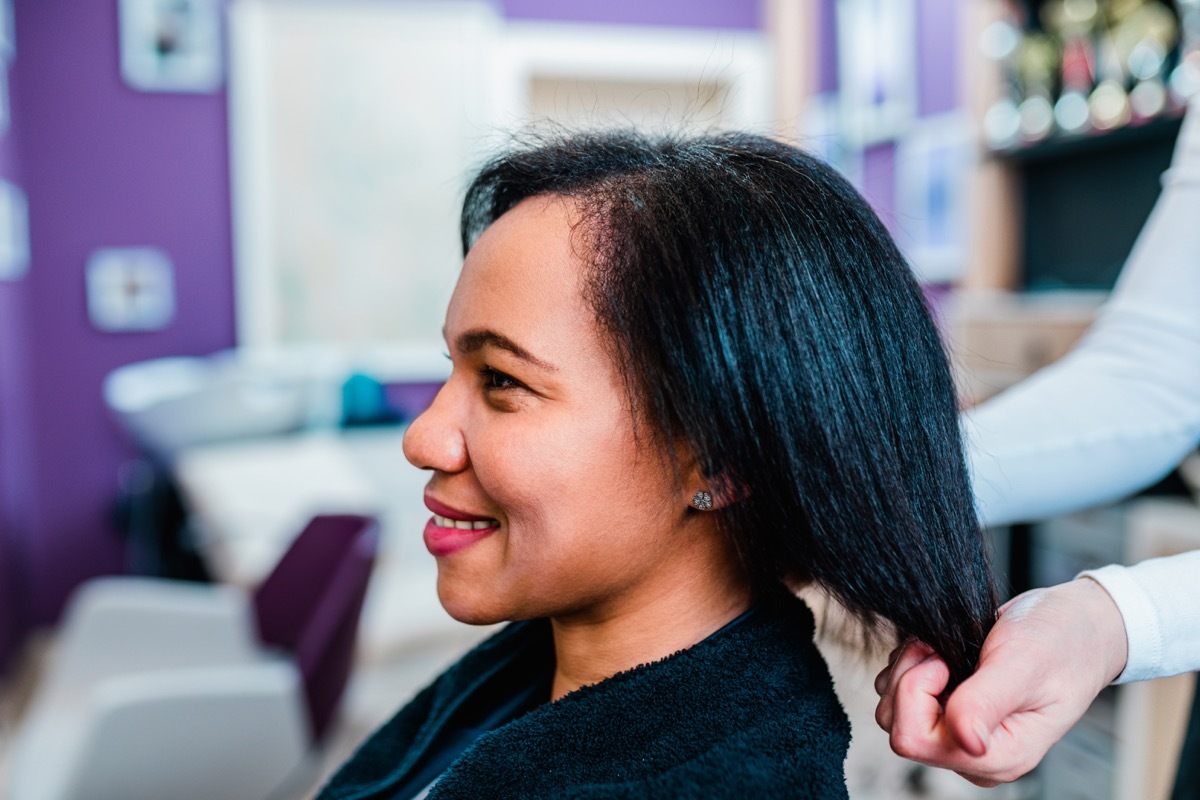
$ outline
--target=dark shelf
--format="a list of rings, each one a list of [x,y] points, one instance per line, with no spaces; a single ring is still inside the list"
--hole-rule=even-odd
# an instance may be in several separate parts
[[[1175,140],[1182,123],[1181,111],[1179,115],[1163,116],[1138,124],[1130,125],[1105,133],[1093,133],[1057,135],[1031,145],[991,151],[992,157],[1005,162],[1016,164],[1027,164],[1076,156],[1100,154],[1110,151],[1119,151],[1149,143]]]
[[[1024,215],[1023,253],[1023,285],[1030,290],[1070,288],[1110,289],[1160,192],[1160,176],[1170,163],[1177,133],[1181,126],[1181,118],[1159,118],[1141,125],[1117,130],[1107,134],[1049,141],[1002,157],[1019,174]]]

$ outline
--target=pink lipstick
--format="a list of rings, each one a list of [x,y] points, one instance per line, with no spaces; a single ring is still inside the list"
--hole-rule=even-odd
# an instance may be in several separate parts
[[[500,527],[496,519],[485,516],[469,514],[441,503],[429,495],[425,495],[424,499],[426,507],[434,514],[424,528],[424,541],[428,550],[436,557],[443,557],[464,549],[491,535]]]

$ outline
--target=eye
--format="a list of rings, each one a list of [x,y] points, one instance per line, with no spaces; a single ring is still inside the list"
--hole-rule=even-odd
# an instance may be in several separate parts
[[[498,391],[525,388],[521,383],[507,374],[485,365],[479,369],[479,374],[481,375],[485,392]]]

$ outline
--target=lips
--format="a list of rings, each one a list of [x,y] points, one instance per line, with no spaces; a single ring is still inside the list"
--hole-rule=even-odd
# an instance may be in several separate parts
[[[499,529],[499,523],[496,519],[484,516],[470,514],[447,505],[426,494],[424,500],[427,507],[434,514],[425,527],[423,538],[427,548],[435,557],[443,557],[462,550],[486,538]]]

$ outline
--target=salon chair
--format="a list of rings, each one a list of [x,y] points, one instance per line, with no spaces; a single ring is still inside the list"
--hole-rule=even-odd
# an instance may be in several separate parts
[[[7,797],[17,800],[189,800],[193,798],[264,798],[283,785],[329,728],[350,673],[359,616],[377,548],[378,525],[372,518],[349,516],[316,516],[298,536],[271,573],[251,595],[228,586],[203,585],[148,578],[103,578],[86,583],[70,600],[54,655],[14,744]]]

